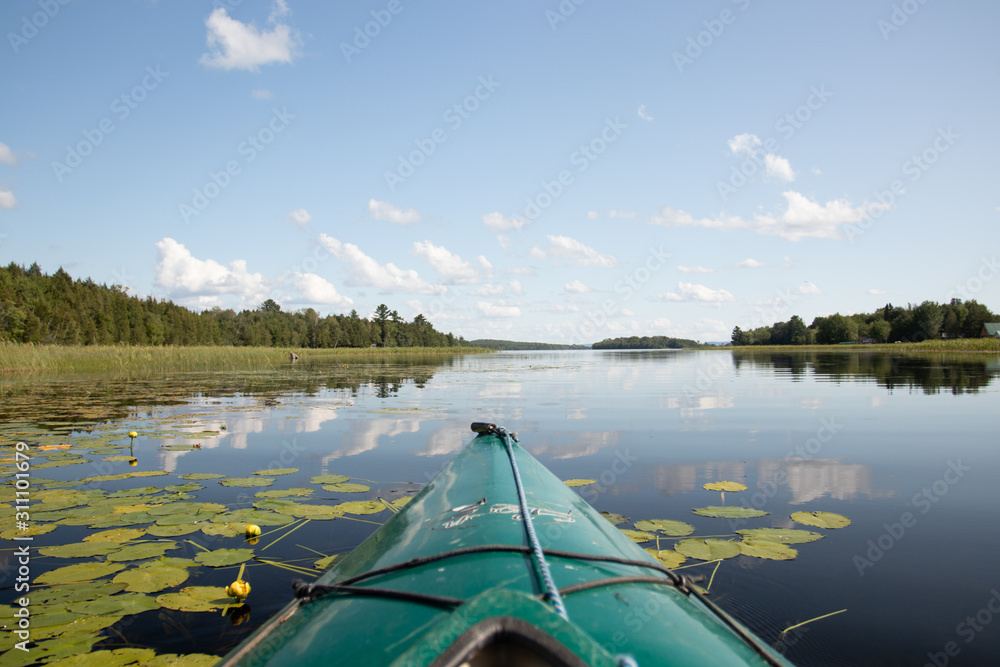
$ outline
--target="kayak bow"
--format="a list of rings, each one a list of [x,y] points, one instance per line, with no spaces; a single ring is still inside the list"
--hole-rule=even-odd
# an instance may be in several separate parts
[[[488,423],[472,425],[479,435],[408,504],[315,583],[295,582],[296,599],[225,658],[221,665],[363,665],[397,667],[511,665],[618,667],[633,665],[784,665],[791,665],[697,591],[691,582],[661,565],[618,530],[521,447],[513,435]]]

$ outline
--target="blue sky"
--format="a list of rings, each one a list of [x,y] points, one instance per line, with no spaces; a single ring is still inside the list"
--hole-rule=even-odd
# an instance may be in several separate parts
[[[1000,5],[989,2],[798,2],[604,3],[593,0],[487,3],[389,1],[330,3],[289,0],[217,2],[6,0],[0,5],[4,42],[0,47],[0,263],[38,264],[193,307],[251,308],[270,297],[289,310],[369,314],[382,302],[409,319],[422,312],[438,329],[466,336],[584,343],[623,335],[668,335],[726,341],[733,327],[870,310],[884,304],[971,297],[1000,310],[998,173],[1000,49],[994,36]]]

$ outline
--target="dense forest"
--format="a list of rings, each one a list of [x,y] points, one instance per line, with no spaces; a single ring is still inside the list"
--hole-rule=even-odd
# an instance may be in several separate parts
[[[736,346],[767,345],[835,344],[850,342],[917,342],[930,339],[951,338],[979,338],[984,322],[998,322],[998,317],[985,306],[974,300],[968,301],[953,299],[947,304],[925,301],[919,305],[909,304],[904,308],[889,304],[873,312],[850,315],[835,314],[825,317],[816,317],[808,327],[800,316],[792,316],[789,321],[744,331],[738,326],[733,329],[731,343]]]
[[[282,311],[280,305],[269,298],[254,310],[211,309],[198,313],[168,301],[130,296],[118,285],[95,284],[92,280],[74,280],[61,268],[52,275],[44,274],[35,263],[28,269],[13,263],[0,269],[0,341],[67,345],[121,344],[144,345],[213,345],[320,348],[385,346],[390,347],[426,346],[435,347],[468,345],[463,338],[438,332],[422,314],[406,322],[384,304],[380,305],[370,319],[362,318],[353,309],[349,315],[330,315],[322,318],[312,307],[293,312]]]
[[[631,337],[623,337],[603,340],[592,345],[592,349],[674,349],[702,347],[701,343],[688,339],[681,339],[663,336],[645,336],[641,337],[633,336]]]
[[[468,342],[468,345],[495,350],[556,350],[579,349],[590,349],[590,346],[584,345],[558,344],[514,341],[494,339],[477,339]]]

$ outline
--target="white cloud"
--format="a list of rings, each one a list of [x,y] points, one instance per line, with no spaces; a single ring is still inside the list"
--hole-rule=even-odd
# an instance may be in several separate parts
[[[513,294],[518,295],[523,294],[523,289],[521,283],[517,280],[511,280],[508,284],[510,287]]]
[[[813,167],[811,170],[812,173],[817,176],[822,175],[822,170],[817,167]]]
[[[590,219],[596,219],[600,217],[600,213],[596,211],[590,209],[587,213],[587,217]]]
[[[509,306],[498,304],[493,304],[479,300],[476,305],[482,314],[488,317],[521,317],[521,312],[519,308],[515,306]]]
[[[720,306],[722,302],[727,302],[735,300],[732,294],[728,291],[724,289],[712,289],[706,286],[692,283],[688,283],[680,281],[676,292],[661,293],[657,295],[661,300],[670,301],[697,301]]]
[[[749,133],[744,133],[734,137],[727,142],[733,154],[739,154],[741,153],[752,154],[755,148],[763,144],[757,135]]]
[[[678,266],[677,269],[680,273],[691,274],[707,274],[714,273],[714,269],[704,267],[700,266],[691,267],[683,266]]]
[[[260,66],[275,63],[291,63],[298,54],[301,42],[297,34],[286,24],[276,23],[271,31],[262,31],[252,24],[246,24],[230,17],[226,9],[221,7],[214,10],[205,22],[209,30],[205,40],[211,52],[202,55],[199,62],[206,67],[228,70],[239,69],[258,72]],[[282,0],[277,1],[268,22],[275,23],[276,18],[287,13],[287,7]]]
[[[18,207],[19,202],[13,194],[11,190],[6,188],[0,188],[0,208],[8,210],[13,210]]]
[[[618,260],[612,255],[602,255],[592,248],[580,242],[569,237],[558,235],[548,235],[547,238],[551,244],[547,252],[548,256],[572,259],[578,266],[594,266],[612,268],[619,266]]]
[[[885,205],[875,202],[854,207],[846,199],[832,200],[822,205],[795,191],[784,191],[783,195],[787,203],[786,210],[778,215],[768,214],[755,214],[752,220],[746,220],[739,216],[720,216],[713,218],[696,219],[688,213],[664,207],[651,219],[651,223],[671,227],[690,226],[726,230],[746,229],[760,234],[778,236],[790,241],[798,241],[805,238],[842,238],[840,227],[861,221],[870,212],[889,209]]]
[[[416,271],[400,269],[391,263],[381,265],[361,251],[356,245],[342,242],[325,234],[320,234],[319,241],[333,253],[335,257],[347,266],[351,274],[350,281],[355,284],[374,286],[382,289],[425,294],[442,294],[447,289],[441,285],[431,285],[420,278]]]
[[[587,216],[591,219],[596,219],[602,217],[617,219],[635,219],[637,216],[636,212],[632,211],[621,211],[612,209],[603,214],[597,211],[588,211]]]
[[[477,260],[482,267],[488,272],[492,272],[494,268],[493,264],[483,255],[478,255]]]
[[[507,270],[513,275],[526,276],[535,276],[536,272],[533,268],[527,267],[513,267]]]
[[[17,167],[19,164],[19,160],[8,145],[0,141],[0,163],[4,163],[10,167]]]
[[[168,237],[156,243],[159,256],[156,272],[155,284],[164,288],[173,296],[202,298],[204,303],[216,303],[217,299],[203,299],[223,295],[239,296],[245,302],[256,303],[264,299],[268,291],[268,285],[262,274],[248,272],[245,260],[233,260],[227,267],[213,260],[200,260],[194,257],[184,245]]]
[[[805,285],[801,285],[796,288],[795,293],[803,295],[818,295],[823,293],[815,284],[811,283],[806,283]]]
[[[635,312],[631,310],[626,308],[622,308],[620,312],[623,316],[628,317],[635,317]]]
[[[477,270],[469,263],[441,246],[436,246],[430,241],[414,242],[411,254],[427,261],[437,273],[456,284],[469,284],[477,282],[479,278]]]
[[[251,98],[259,100],[268,100],[274,98],[273,94],[270,90],[264,89],[256,89],[251,92]]]
[[[765,266],[764,264],[752,258],[749,258],[740,262],[736,266],[739,268],[761,268]]]
[[[765,157],[765,164],[766,174],[770,176],[776,176],[787,181],[791,181],[795,180],[795,174],[790,165],[789,161],[785,158],[776,155],[772,153],[768,153]]]
[[[648,123],[655,119],[646,112],[646,106],[643,104],[638,108],[637,113],[640,118],[647,121]]]
[[[485,227],[490,231],[496,233],[500,233],[523,228],[529,221],[525,218],[505,218],[498,212],[497,212],[482,215],[482,220]]]
[[[668,330],[672,328],[672,323],[669,319],[665,318],[655,318],[651,323],[652,327],[658,329],[664,330]]]
[[[537,246],[533,246],[529,252],[529,256],[536,259],[543,259],[547,256],[544,250]]]
[[[303,208],[299,208],[288,213],[286,217],[287,221],[298,226],[304,226],[310,222],[313,218],[311,214],[309,214],[307,210]]]
[[[592,289],[578,280],[575,280],[565,285],[564,288],[567,292],[577,293],[581,294],[591,292]]]
[[[868,290],[868,294],[875,295],[885,295],[887,292],[884,290],[874,288]]]
[[[286,0],[275,0],[274,5],[268,19],[268,23],[276,23],[278,19],[290,13],[291,11],[287,5]]]
[[[401,209],[387,202],[370,199],[368,206],[370,215],[376,219],[391,222],[402,225],[413,224],[419,222],[421,218],[419,213],[411,208]]]
[[[340,306],[348,306],[354,303],[352,299],[339,294],[334,286],[324,278],[312,273],[301,273],[295,272],[293,279],[293,284],[302,294],[306,303],[328,304]]]
[[[505,291],[504,285],[494,284],[486,284],[478,288],[470,291],[469,294],[476,296],[497,296],[502,295]]]

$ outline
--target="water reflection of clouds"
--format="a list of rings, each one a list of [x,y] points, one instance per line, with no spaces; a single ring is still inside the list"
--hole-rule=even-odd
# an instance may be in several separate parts
[[[765,460],[756,462],[756,480],[765,487],[771,484],[786,488],[793,494],[789,504],[797,505],[828,497],[838,500],[849,500],[861,495],[871,498],[893,496],[893,491],[875,489],[872,484],[871,468],[865,465],[844,463],[834,459],[787,458],[779,460]],[[650,471],[654,485],[662,495],[671,496],[694,491],[701,488],[703,483],[722,480],[746,482],[751,464],[735,461],[713,461],[691,464],[674,464],[653,467]],[[757,491],[751,483],[748,493]]]
[[[610,431],[596,431],[584,432],[576,434],[572,443],[567,445],[555,445],[543,443],[529,448],[531,453],[537,456],[546,455],[554,459],[565,459],[576,458],[593,455],[603,448],[618,445],[621,431],[615,430]]]
[[[446,423],[427,436],[424,447],[413,452],[416,456],[437,456],[449,454],[459,451],[473,435],[466,421]]]
[[[321,459],[321,463],[324,467],[330,462],[340,458],[359,455],[377,448],[381,437],[394,437],[401,434],[418,432],[422,419],[415,418],[405,419],[383,419],[374,419],[351,420],[348,433],[343,436],[343,445]]]
[[[700,412],[717,409],[730,409],[734,407],[734,397],[730,395],[716,394],[712,395],[687,396],[667,397],[659,400],[659,407],[667,409],[679,409],[681,418],[700,416]]]

